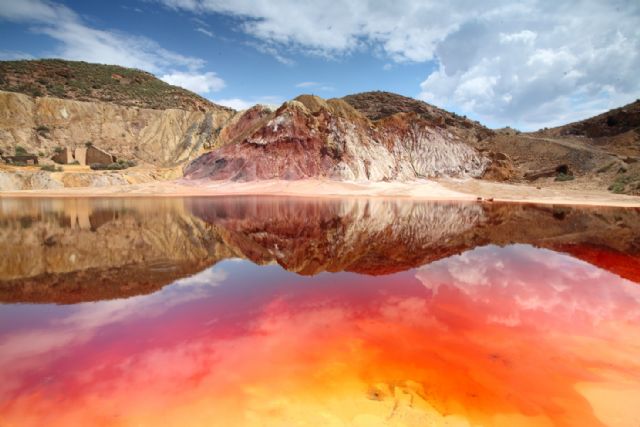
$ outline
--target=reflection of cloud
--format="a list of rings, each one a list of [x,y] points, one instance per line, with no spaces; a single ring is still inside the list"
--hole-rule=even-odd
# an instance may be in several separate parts
[[[100,328],[136,317],[153,317],[160,316],[169,309],[204,295],[209,287],[214,287],[227,278],[226,272],[219,268],[212,267],[190,277],[179,280],[175,285],[168,286],[153,294],[121,299],[79,304],[67,307],[70,312],[66,317],[52,322],[51,327],[25,332],[20,332],[4,337],[0,344],[0,366],[14,366],[13,372],[30,369],[37,366],[37,357],[60,350],[72,345],[78,345],[91,339]],[[0,395],[8,390],[9,384],[0,385]]]
[[[190,287],[195,286],[209,286],[214,287],[218,285],[227,278],[227,273],[222,269],[211,267],[189,277],[180,279],[174,282],[174,286],[186,286]]]
[[[515,326],[526,312],[543,312],[553,316],[572,316],[578,313],[586,314],[590,322],[597,323],[602,320],[623,316],[630,318],[640,318],[640,287],[611,273],[566,255],[526,245],[514,245],[504,248],[491,245],[472,250],[456,256],[434,262],[419,269],[416,276],[425,286],[436,294],[454,289],[477,303],[491,304],[490,310],[485,311],[487,321]]]
[[[634,330],[619,320],[603,332],[596,327],[577,334],[562,328],[568,323],[560,303],[548,309],[523,307],[517,299],[548,301],[556,298],[578,309],[583,302],[597,308],[600,299],[619,308],[621,313],[638,303],[638,294],[623,281],[563,255],[526,246],[502,248],[488,246],[420,268],[417,275],[425,284],[436,283],[433,294],[416,286],[410,272],[352,283],[352,274],[322,274],[301,286],[301,279],[279,269],[241,265],[242,273],[234,278],[235,266],[219,264],[154,295],[121,301],[111,305],[85,304],[50,329],[76,333],[86,321],[92,334],[111,320],[121,319],[117,332],[125,334],[104,352],[98,339],[85,343],[69,340],[67,361],[78,362],[77,369],[68,370],[47,355],[29,358],[41,363],[15,372],[15,360],[10,360],[10,377],[3,390],[16,390],[26,373],[37,372],[40,378],[56,376],[51,385],[31,387],[8,405],[7,420],[39,419],[54,411],[57,425],[92,425],[108,416],[124,415],[145,425],[212,425],[211,418],[224,425],[246,425],[246,414],[250,412],[261,421],[274,416],[279,422],[303,411],[311,419],[319,413],[344,408],[346,399],[360,398],[371,384],[386,383],[402,391],[403,383],[428,384],[428,394],[463,411],[492,416],[498,411],[519,414],[523,407],[538,408],[536,423],[555,419],[557,412],[546,405],[548,401],[562,402],[568,408],[587,408],[584,425],[593,425],[593,413],[576,390],[577,365],[590,374],[605,363],[637,372],[632,356],[635,348],[626,341]],[[204,294],[225,278],[227,270],[233,280],[223,284],[226,289],[249,278],[278,286],[260,286],[255,293],[231,292],[169,312],[166,307]],[[37,335],[23,334],[22,344],[39,339]],[[579,281],[592,276],[587,286],[569,278],[574,273]],[[464,269],[476,269],[474,274],[465,274]],[[529,326],[529,330],[513,329],[517,326]],[[138,322],[155,314],[150,322]],[[91,318],[91,309],[101,309]],[[568,271],[553,270],[563,265]],[[335,286],[342,279],[346,286]],[[595,286],[605,279],[605,286]]]

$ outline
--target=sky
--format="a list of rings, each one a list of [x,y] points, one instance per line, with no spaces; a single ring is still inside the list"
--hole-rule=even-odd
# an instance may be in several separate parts
[[[242,110],[256,103],[276,105],[307,92],[329,99],[368,90],[384,90],[416,98],[471,118],[493,128],[508,126],[523,130],[534,130],[586,118],[640,98],[640,0],[547,1],[457,0],[315,0],[132,0],[90,1],[0,0],[0,60],[56,57],[133,67],[148,71],[168,82],[191,90],[219,104]]]

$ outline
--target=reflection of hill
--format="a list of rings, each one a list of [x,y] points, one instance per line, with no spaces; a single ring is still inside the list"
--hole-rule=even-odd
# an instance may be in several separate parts
[[[161,200],[85,200],[3,202],[0,223],[0,301],[51,302],[66,303],[124,297],[152,292],[181,277],[191,275],[225,258],[242,257],[259,264],[276,263],[297,274],[312,275],[324,271],[348,271],[372,275],[387,274],[417,267],[479,246],[525,243],[567,253],[633,281],[640,282],[640,211],[631,209],[548,207],[518,205],[431,203],[374,199],[323,200],[270,198],[163,199]]]
[[[67,200],[52,207],[47,200],[41,205],[26,206],[24,210],[14,214],[5,209],[0,228],[0,296],[2,301],[70,302],[116,298],[152,292],[177,279],[197,272],[230,255],[225,245],[216,240],[208,225],[183,211],[182,201],[154,201],[151,205],[144,201],[119,201]]]
[[[632,280],[640,282],[640,211],[635,209],[554,207],[508,204],[465,204],[378,200],[315,201],[311,200],[258,199],[242,205],[233,200],[221,201],[214,206],[203,200],[189,201],[190,210],[205,221],[215,225],[223,240],[238,253],[256,263],[276,262],[288,270],[303,274],[315,274],[322,271],[350,271],[365,274],[386,274],[416,267],[450,255],[488,244],[505,245],[516,243],[525,243],[567,253]]]

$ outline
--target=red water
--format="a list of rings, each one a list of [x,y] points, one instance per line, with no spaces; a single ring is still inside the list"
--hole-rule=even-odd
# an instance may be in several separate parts
[[[376,277],[346,273],[323,273],[306,278],[273,266],[257,266],[245,261],[228,260],[152,294],[117,300],[61,306],[17,304],[0,306],[0,426],[78,426],[393,425],[640,425],[640,286],[571,256],[526,245],[500,247],[488,245],[397,274]]]

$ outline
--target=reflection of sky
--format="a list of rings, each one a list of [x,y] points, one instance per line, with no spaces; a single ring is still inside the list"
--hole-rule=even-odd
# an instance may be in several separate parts
[[[387,276],[367,276],[350,273],[323,273],[310,277],[294,275],[276,265],[260,266],[237,260],[224,261],[191,277],[180,280],[154,294],[117,300],[63,306],[41,305],[0,305],[0,413],[25,425],[90,425],[118,413],[131,415],[111,424],[203,421],[228,417],[229,426],[240,412],[270,413],[265,402],[293,402],[298,405],[322,402],[330,408],[332,399],[366,389],[368,383],[410,380],[429,385],[430,394],[438,394],[437,409],[480,419],[497,411],[553,418],[561,415],[545,401],[562,402],[567,419],[593,421],[593,411],[576,389],[577,382],[609,379],[602,367],[623,378],[640,378],[638,343],[640,339],[640,287],[572,257],[524,245],[504,247],[485,246],[409,271]]]

